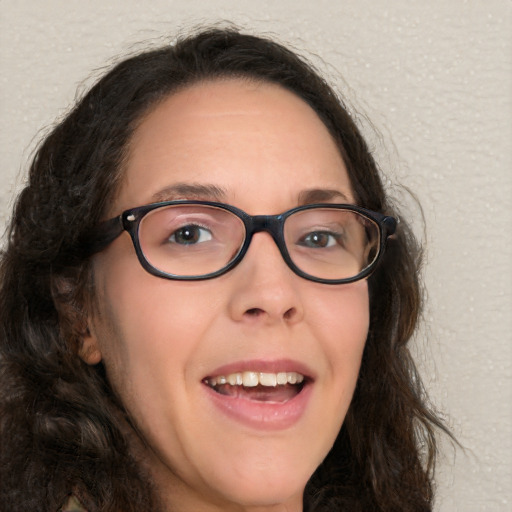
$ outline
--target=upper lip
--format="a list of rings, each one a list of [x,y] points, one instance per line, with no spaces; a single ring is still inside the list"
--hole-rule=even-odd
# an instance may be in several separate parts
[[[230,363],[220,366],[204,377],[207,378],[229,375],[229,374],[247,371],[267,373],[294,372],[301,374],[306,378],[311,381],[315,379],[314,372],[305,363],[290,359],[267,360],[261,359],[243,360]]]

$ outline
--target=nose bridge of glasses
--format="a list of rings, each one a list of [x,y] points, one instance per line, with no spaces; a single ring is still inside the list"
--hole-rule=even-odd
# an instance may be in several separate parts
[[[260,232],[265,232],[269,234],[276,245],[279,252],[285,263],[289,266],[289,259],[286,254],[287,252],[283,235],[282,234],[282,228],[284,220],[283,215],[258,215],[246,217],[246,250],[248,250],[252,240],[253,235]]]
[[[279,215],[258,215],[250,217],[249,224],[247,227],[247,235],[252,238],[252,235],[259,232],[266,232],[270,234],[281,251],[281,235],[280,237],[282,222],[282,217]]]
[[[247,229],[246,237],[247,249],[250,244],[253,236],[255,233],[264,232],[268,233],[272,238],[283,258],[287,261],[285,243],[282,235],[283,215],[257,215],[255,216],[250,216],[246,221],[246,231]]]

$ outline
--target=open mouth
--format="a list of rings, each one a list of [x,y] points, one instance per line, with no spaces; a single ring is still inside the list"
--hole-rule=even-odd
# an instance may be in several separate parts
[[[202,382],[220,394],[235,398],[241,398],[252,401],[272,403],[285,403],[297,396],[308,382],[308,378],[301,374],[296,372],[285,372],[271,373],[261,372],[245,371],[211,377],[204,378]]]

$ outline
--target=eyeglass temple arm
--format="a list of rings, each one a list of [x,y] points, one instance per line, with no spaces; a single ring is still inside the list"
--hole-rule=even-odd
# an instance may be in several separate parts
[[[101,251],[117,238],[124,230],[122,215],[119,216],[100,223],[94,230],[94,231],[85,236],[82,240],[81,247],[82,253],[87,257]]]
[[[386,232],[386,238],[390,237],[395,234],[398,222],[394,217],[389,216],[385,216],[382,220],[382,222],[385,228]]]

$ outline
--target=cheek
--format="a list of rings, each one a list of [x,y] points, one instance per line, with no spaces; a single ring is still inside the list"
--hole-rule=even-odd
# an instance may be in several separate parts
[[[193,422],[189,419],[197,416],[194,403],[189,397],[194,392],[192,375],[196,372],[195,368],[205,340],[217,317],[215,302],[211,294],[200,293],[195,283],[180,283],[163,280],[144,273],[134,272],[129,280],[122,278],[116,269],[102,281],[103,292],[101,301],[102,317],[98,327],[98,336],[109,381],[147,442],[173,467],[181,468],[180,459],[187,459],[186,430]]]
[[[325,341],[330,350],[336,352],[357,353],[361,352],[368,333],[369,325],[369,301],[368,288],[365,280],[346,285],[342,285],[324,290],[317,300],[311,302],[312,306],[308,316],[309,323],[322,330]]]
[[[97,313],[93,321],[105,366],[111,383],[127,406],[148,399],[162,380],[169,381],[182,377],[187,371],[187,362],[195,351],[197,343],[209,329],[214,318],[214,302],[211,295],[197,292],[195,283],[172,282],[152,276],[143,269],[135,256],[130,240],[128,236],[116,240],[118,250],[100,254],[95,263],[95,280],[97,292]]]
[[[148,275],[149,279],[132,280],[128,286],[110,278],[107,285],[109,292],[101,301],[102,315],[100,342],[105,362],[111,369],[114,377],[129,380],[137,378],[146,379],[151,376],[140,376],[139,373],[150,368],[153,372],[164,367],[169,373],[182,374],[186,371],[185,361],[194,351],[198,343],[210,329],[211,323],[214,319],[212,301],[207,299],[205,294],[191,294],[170,283]]]
[[[361,281],[347,285],[343,285],[338,289],[328,289],[322,298],[322,303],[318,302],[315,307],[316,317],[310,319],[310,323],[314,324],[321,333],[319,337],[323,342],[323,351],[327,361],[328,369],[326,373],[329,377],[328,385],[332,385],[339,392],[331,396],[336,402],[333,406],[335,410],[340,411],[340,424],[343,419],[353,394],[359,373],[362,356],[369,329],[369,301],[368,290],[366,281]]]

